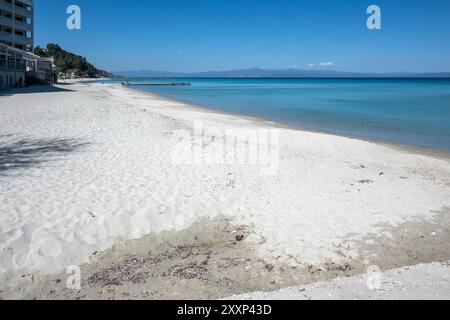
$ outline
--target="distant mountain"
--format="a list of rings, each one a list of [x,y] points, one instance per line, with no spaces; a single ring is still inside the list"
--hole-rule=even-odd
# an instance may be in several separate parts
[[[137,78],[146,77],[162,78],[177,77],[184,77],[188,75],[183,73],[178,73],[159,71],[143,70],[139,70],[141,71],[122,71],[114,72],[115,75],[121,77]]]
[[[271,70],[265,69],[254,68],[250,69],[246,69],[223,71],[215,71],[191,73],[181,73],[158,71],[143,70],[139,71],[118,71],[113,73],[118,76],[136,78],[149,77],[162,78],[185,77],[208,77],[215,78],[219,77],[240,78],[365,78],[363,77],[375,78],[450,78],[450,72],[436,73],[409,73],[405,72],[393,73],[363,73],[347,72],[328,70],[309,70],[289,69]]]

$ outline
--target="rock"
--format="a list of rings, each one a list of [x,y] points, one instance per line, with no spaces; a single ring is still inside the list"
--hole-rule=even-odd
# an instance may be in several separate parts
[[[238,234],[237,236],[236,234],[235,240],[239,242],[244,240],[244,235]]]

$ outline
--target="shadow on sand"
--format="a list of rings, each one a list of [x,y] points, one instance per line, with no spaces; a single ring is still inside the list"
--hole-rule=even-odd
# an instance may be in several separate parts
[[[23,139],[6,142],[1,141],[3,138],[12,137],[9,135],[0,137],[0,176],[16,171],[29,168],[49,161],[55,160],[56,157],[73,152],[87,145],[87,144],[74,139]]]
[[[0,97],[3,96],[9,96],[17,94],[23,94],[42,93],[48,93],[69,92],[73,92],[73,90],[71,90],[64,88],[54,86],[46,85],[35,85],[37,86],[33,86],[18,88],[8,89],[0,91]]]

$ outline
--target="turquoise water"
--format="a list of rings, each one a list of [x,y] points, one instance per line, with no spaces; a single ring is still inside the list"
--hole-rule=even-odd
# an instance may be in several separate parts
[[[319,130],[336,134],[435,149],[450,152],[450,79],[276,79],[188,79],[179,79],[161,80],[143,79],[135,80],[129,79],[131,83],[190,82],[193,86],[181,87],[134,87],[137,89],[152,92],[167,97],[223,111],[258,117],[312,130]]]

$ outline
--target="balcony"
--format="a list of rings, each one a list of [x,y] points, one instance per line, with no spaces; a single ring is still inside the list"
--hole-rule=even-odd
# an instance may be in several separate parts
[[[25,22],[18,22],[16,19],[15,23],[15,27],[17,30],[28,31],[33,31],[33,25]]]
[[[33,17],[33,13],[32,11],[28,11],[27,9],[16,6],[15,7],[15,15],[21,16],[27,18],[31,18]]]
[[[1,0],[0,1],[0,8],[1,10],[5,10],[9,12],[12,12],[12,4],[5,2],[7,1]]]
[[[0,31],[0,42],[11,42],[12,44],[13,40],[13,35],[12,33],[8,33],[6,32]]]
[[[32,0],[15,0],[15,2],[20,2],[26,5],[31,6],[33,7],[34,5],[34,1]]]
[[[15,35],[14,39],[14,43],[17,45],[33,46],[33,39],[28,37],[24,36]]]
[[[9,26],[11,27],[13,24],[13,20],[11,18],[3,17],[5,16],[0,16],[0,25]]]

